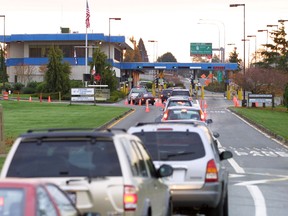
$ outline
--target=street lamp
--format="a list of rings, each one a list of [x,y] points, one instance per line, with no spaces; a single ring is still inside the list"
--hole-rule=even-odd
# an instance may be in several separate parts
[[[256,64],[257,60],[256,62],[257,56],[257,52],[256,54],[257,46],[257,36],[255,35],[247,35],[247,37],[254,37],[255,39],[255,51],[254,49],[255,55],[254,53],[255,57],[255,66]]]
[[[156,60],[155,57],[155,43],[157,43],[157,47],[158,47],[158,42],[157,40],[148,40],[148,42],[153,43],[153,62],[156,62],[157,61],[157,57],[158,53],[157,52],[158,52],[158,48],[157,49],[156,56]]]
[[[3,57],[4,59],[5,57],[5,15],[0,15],[0,17],[2,17],[4,21],[4,26],[3,24],[4,28],[3,33],[4,34],[3,41],[3,47],[2,51],[3,53]],[[5,84],[5,69],[4,62],[5,62],[3,58],[3,69],[2,76],[3,88]]]
[[[267,29],[265,30],[258,30],[258,32],[266,32],[266,46],[267,44],[268,46],[268,33],[269,33]],[[266,51],[267,49],[267,45],[266,47]]]
[[[221,23],[223,26],[223,39],[224,47],[223,47],[224,49],[222,54],[223,54],[222,58],[222,62],[225,62],[225,57],[226,43],[226,34],[225,25],[222,21],[216,20],[212,20],[200,19],[200,21],[204,21],[217,22]]]
[[[285,20],[282,19],[278,20],[278,22],[283,22],[281,23],[288,21],[288,20]]]
[[[243,42],[244,40],[249,42],[248,45],[248,68],[250,68],[250,40],[248,39],[242,39]]]
[[[246,46],[245,43],[246,34],[245,33],[245,4],[230,4],[230,7],[234,7],[243,6],[243,28],[244,26],[243,31],[244,34],[243,39],[244,39],[243,42],[243,64],[244,62],[243,70],[243,74],[245,78],[245,66],[246,68],[245,61],[245,51],[246,53],[245,46]],[[246,94],[245,89],[243,86],[244,99],[242,101],[242,106],[246,106]]]
[[[267,25],[267,27],[277,27],[278,30],[278,25],[274,25],[270,24],[272,25]]]
[[[110,21],[113,20],[121,20],[121,18],[109,18],[109,44],[108,42],[109,46],[108,50],[109,48],[108,52],[109,56],[109,61],[111,57],[110,52],[111,37],[110,32]],[[113,60],[114,62],[114,57]]]
[[[218,25],[216,24],[218,23],[206,22],[199,22],[196,24],[207,24],[216,25],[218,29],[218,45],[219,49],[218,47],[219,53],[219,58],[220,60],[220,55],[221,51],[220,46],[220,29]],[[204,21],[202,20],[200,19],[200,21]]]

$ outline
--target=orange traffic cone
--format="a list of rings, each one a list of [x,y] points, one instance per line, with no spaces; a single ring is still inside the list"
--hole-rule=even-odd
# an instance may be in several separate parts
[[[130,105],[133,105],[133,100],[131,99],[130,101]]]
[[[49,95],[48,98],[48,102],[51,102],[51,99]]]
[[[29,100],[29,102],[32,102],[32,99],[30,95]]]
[[[124,103],[126,105],[128,105],[128,100],[127,97]]]
[[[138,105],[141,106],[142,104],[141,105],[141,100],[140,98]]]
[[[150,112],[149,104],[148,103],[148,99],[146,102],[146,107],[145,112]]]

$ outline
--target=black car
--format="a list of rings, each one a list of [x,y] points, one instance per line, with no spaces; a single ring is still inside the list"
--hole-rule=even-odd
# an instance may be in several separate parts
[[[145,105],[147,100],[149,100],[149,102],[148,103],[152,105],[154,105],[155,101],[155,98],[151,92],[142,92],[140,93],[136,96],[134,100],[136,105],[140,104],[141,101],[141,105]]]
[[[170,96],[172,91],[174,90],[172,89],[163,89],[160,95],[160,100],[161,98],[162,102],[166,101]]]

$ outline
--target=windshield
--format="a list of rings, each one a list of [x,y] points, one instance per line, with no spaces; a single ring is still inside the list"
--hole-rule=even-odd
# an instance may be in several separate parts
[[[116,150],[114,144],[111,140],[98,140],[94,143],[89,139],[78,139],[71,140],[67,139],[59,140],[55,139],[51,140],[47,139],[39,143],[35,140],[31,140],[20,144],[11,163],[11,165],[7,175],[9,177],[61,177],[84,176],[90,177],[109,176],[122,176],[119,162]]]
[[[154,161],[177,161],[194,160],[205,156],[205,150],[201,138],[198,133],[188,132],[173,132],[173,136],[171,136],[171,132],[146,132],[144,133],[138,132],[133,134],[138,136],[142,141],[147,148],[151,155]]]

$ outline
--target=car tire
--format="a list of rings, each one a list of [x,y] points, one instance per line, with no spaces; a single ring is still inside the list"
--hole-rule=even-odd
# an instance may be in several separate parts
[[[205,215],[210,216],[227,216],[229,215],[228,208],[228,193],[226,193],[224,199],[222,198],[220,202],[219,203],[216,208],[211,208],[207,209],[207,214]]]

